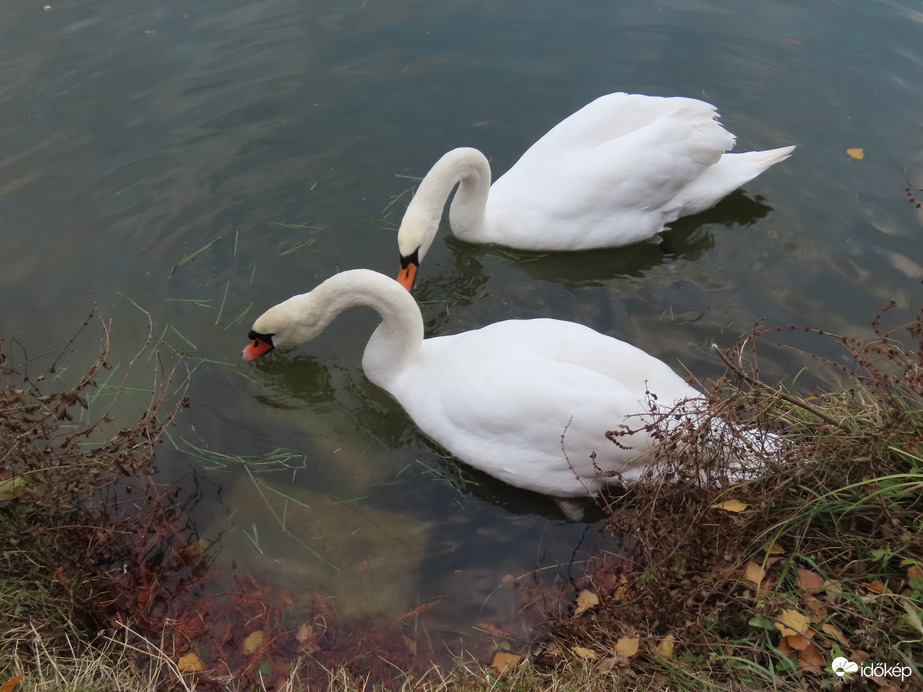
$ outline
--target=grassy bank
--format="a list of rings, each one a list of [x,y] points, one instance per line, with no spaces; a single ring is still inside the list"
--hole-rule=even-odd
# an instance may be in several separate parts
[[[0,624],[0,685],[24,672],[19,689],[67,690],[152,689],[362,689],[495,690],[732,689],[912,689],[923,685],[919,667],[923,661],[923,318],[886,330],[880,325],[896,315],[888,311],[873,321],[867,340],[858,341],[814,330],[756,329],[726,354],[727,376],[712,387],[712,405],[699,414],[720,419],[727,438],[720,446],[704,442],[701,424],[664,437],[655,476],[608,501],[608,529],[623,538],[624,553],[595,556],[571,593],[572,613],[548,621],[529,649],[514,649],[499,639],[493,660],[459,662],[455,669],[395,669],[400,655],[377,667],[355,649],[333,647],[331,618],[319,610],[311,627],[296,628],[285,620],[287,597],[252,583],[236,595],[235,618],[260,622],[261,640],[244,655],[226,653],[224,670],[205,669],[195,651],[226,652],[212,629],[195,625],[202,612],[170,608],[207,576],[208,556],[176,516],[164,491],[149,482],[156,443],[185,401],[156,359],[147,360],[148,345],[128,366],[157,362],[147,405],[135,425],[108,430],[115,395],[102,408],[99,387],[121,395],[106,363],[108,331],[103,324],[99,360],[76,383],[55,394],[43,391],[57,367],[51,363],[44,378],[27,376],[1,341],[3,458],[0,467],[0,532],[4,545]],[[809,397],[763,383],[757,363],[765,348],[784,348],[789,335],[806,332],[840,355],[824,359],[804,354],[806,368],[834,369],[841,386]],[[722,488],[728,449],[750,447],[753,478]],[[770,445],[756,444],[747,431],[756,424],[780,436]],[[842,677],[831,667],[839,659]]]

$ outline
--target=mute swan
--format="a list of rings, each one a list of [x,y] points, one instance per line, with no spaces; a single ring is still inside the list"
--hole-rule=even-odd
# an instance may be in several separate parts
[[[511,485],[554,497],[571,518],[576,510],[566,499],[597,493],[602,485],[619,482],[613,472],[630,481],[638,478],[651,458],[646,453],[656,442],[646,431],[620,437],[618,445],[606,438],[606,432],[627,424],[636,430],[651,418],[651,397],[668,410],[674,403],[703,396],[661,361],[631,345],[572,322],[550,319],[508,320],[459,334],[424,339],[422,315],[412,295],[394,280],[372,270],[358,269],[335,274],[308,293],[293,297],[269,309],[255,321],[242,357],[251,361],[275,347],[294,346],[317,337],[339,313],[355,305],[369,306],[380,313],[382,320],[369,339],[361,363],[369,380],[392,395],[422,431],[460,460]]]
[[[731,192],[790,155],[794,147],[729,154],[736,138],[719,123],[715,106],[698,100],[680,97],[664,98],[636,94],[614,93],[600,97],[559,123],[529,148],[517,163],[491,185],[491,170],[485,155],[473,148],[455,148],[440,158],[420,183],[404,215],[397,235],[402,265],[398,280],[411,290],[418,266],[434,240],[447,199],[456,184],[460,184],[448,213],[452,231],[461,239],[474,243],[496,244],[524,250],[569,251],[622,246],[653,238],[675,219],[705,210]]]

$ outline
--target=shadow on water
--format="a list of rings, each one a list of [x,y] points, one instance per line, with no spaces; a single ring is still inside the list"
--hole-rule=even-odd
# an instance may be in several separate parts
[[[590,314],[573,317],[584,322],[595,312],[601,323],[617,322],[612,313],[622,315],[624,308],[612,305],[609,295],[594,295],[585,289],[605,289],[609,284],[623,280],[639,284],[663,267],[662,279],[671,289],[676,311],[684,322],[695,321],[709,310],[708,287],[699,286],[689,280],[683,267],[691,265],[715,247],[715,228],[726,227],[740,233],[768,216],[774,209],[759,195],[752,196],[739,189],[708,210],[696,215],[678,219],[654,241],[603,250],[551,253],[519,251],[501,247],[466,243],[452,234],[445,219],[437,243],[442,239],[449,251],[449,259],[423,263],[414,293],[423,312],[427,336],[459,331],[454,315],[492,293],[504,300],[512,289],[522,305],[528,294],[533,294],[533,307],[510,317],[533,316],[538,306],[547,306],[547,284],[558,285],[570,294],[581,291],[582,309]],[[497,288],[497,266],[513,268],[513,273],[522,272],[531,280]],[[483,326],[479,321],[473,321],[472,326]]]
[[[557,282],[572,288],[622,277],[641,277],[665,262],[678,260],[695,261],[714,246],[714,235],[707,229],[712,226],[748,226],[767,216],[773,209],[760,197],[750,197],[742,190],[737,190],[714,207],[699,214],[679,219],[671,224],[659,237],[662,243],[644,242],[620,248],[572,252],[546,253],[515,251],[497,247],[470,245],[450,235],[449,244],[457,258],[463,253],[474,258],[486,256],[501,256],[536,280]],[[470,266],[466,264],[464,274],[470,273]]]

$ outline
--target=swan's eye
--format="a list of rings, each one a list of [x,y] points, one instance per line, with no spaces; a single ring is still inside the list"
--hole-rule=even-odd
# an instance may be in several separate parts
[[[247,338],[255,342],[259,341],[263,341],[271,343],[272,341],[273,334],[263,334],[259,333],[254,330],[250,330]]]
[[[407,256],[401,255],[400,258],[401,268],[405,270],[412,264],[418,266],[420,262],[419,261],[419,247]]]

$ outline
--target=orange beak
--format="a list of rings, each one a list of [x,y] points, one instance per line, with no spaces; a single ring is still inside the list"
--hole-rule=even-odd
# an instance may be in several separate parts
[[[418,264],[412,261],[406,263],[406,265],[402,267],[396,280],[410,292],[412,291],[418,268]]]
[[[253,341],[243,349],[242,358],[246,361],[251,361],[256,359],[273,349],[272,342],[258,337],[253,337]]]

